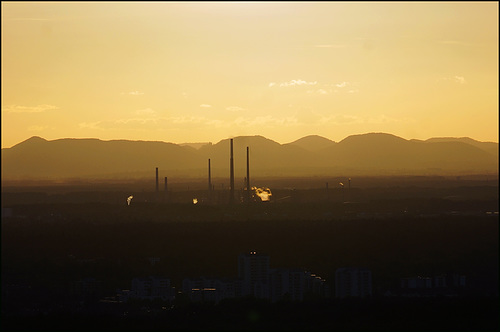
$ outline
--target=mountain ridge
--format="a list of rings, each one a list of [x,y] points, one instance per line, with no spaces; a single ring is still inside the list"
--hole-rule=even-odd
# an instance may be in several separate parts
[[[477,141],[470,138],[433,138],[426,140],[405,139],[389,133],[368,133],[349,136],[338,142],[317,135],[309,135],[289,143],[282,144],[260,135],[233,137],[235,176],[244,176],[246,165],[246,147],[249,146],[251,176],[312,176],[341,173],[375,175],[390,174],[449,174],[498,173],[498,143]],[[163,174],[179,177],[206,177],[208,159],[212,160],[212,176],[226,177],[229,167],[229,138],[195,147],[185,144],[178,144],[162,141],[82,139],[70,138],[47,140],[38,136],[34,136],[9,148],[2,148],[2,179],[106,178],[115,176],[135,177],[158,167]]]

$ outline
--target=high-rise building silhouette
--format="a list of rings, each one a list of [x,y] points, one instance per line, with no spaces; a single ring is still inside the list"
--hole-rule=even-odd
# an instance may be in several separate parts
[[[238,276],[243,282],[243,288],[242,292],[244,296],[250,294],[260,298],[268,298],[269,278],[269,256],[265,254],[261,254],[253,251],[249,253],[240,254],[238,257]]]

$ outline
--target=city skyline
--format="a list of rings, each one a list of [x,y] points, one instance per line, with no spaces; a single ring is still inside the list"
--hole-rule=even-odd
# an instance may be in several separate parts
[[[318,135],[338,142],[351,135],[373,132],[386,132],[408,139],[428,139],[434,137],[468,137],[481,141],[498,142],[498,2],[425,3],[241,2],[78,3],[20,2],[2,2],[2,148],[8,148],[33,136],[40,136],[49,140],[64,138],[86,138],[166,141],[174,143],[215,142],[234,136],[262,135],[283,144],[310,135]]]

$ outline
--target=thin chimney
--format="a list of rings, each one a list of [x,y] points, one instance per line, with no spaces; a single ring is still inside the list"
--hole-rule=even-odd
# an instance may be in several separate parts
[[[233,139],[230,139],[230,204],[234,203],[234,169],[233,150]]]
[[[247,173],[246,180],[247,198],[248,203],[250,200],[250,181],[249,164],[249,149],[248,145],[246,149],[247,159]]]
[[[159,188],[159,184],[158,171],[158,167],[156,167],[156,192],[158,192]]]
[[[167,177],[164,177],[164,200],[167,201],[168,199],[168,186]]]
[[[211,182],[211,161],[212,160],[208,159],[208,189],[210,193],[212,187]]]

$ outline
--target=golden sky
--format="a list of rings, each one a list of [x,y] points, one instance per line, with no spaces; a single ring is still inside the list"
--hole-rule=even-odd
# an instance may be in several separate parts
[[[153,140],[177,143],[214,141],[241,135],[262,135],[281,143],[287,143],[307,135],[320,135],[338,142],[350,135],[372,132],[386,132],[408,139],[425,139],[433,137],[470,137],[478,140],[498,142],[498,2],[403,2],[399,3],[387,2],[137,2],[2,2],[2,148],[10,147],[34,135],[47,139],[78,138]]]

